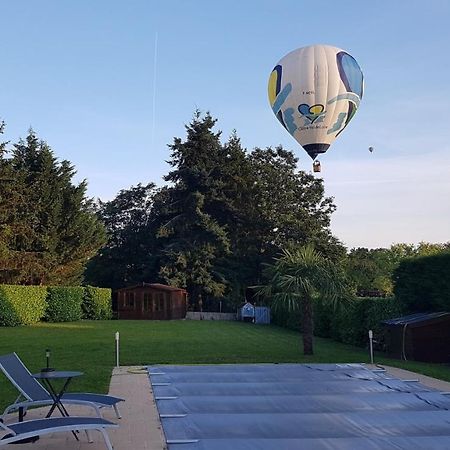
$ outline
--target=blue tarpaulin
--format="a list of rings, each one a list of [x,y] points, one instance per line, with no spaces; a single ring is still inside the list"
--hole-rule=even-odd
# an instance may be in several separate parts
[[[450,449],[450,398],[419,383],[394,379],[383,372],[373,372],[362,365],[348,364],[259,364],[253,365],[177,366],[149,366],[151,383],[169,450],[228,450],[367,449]]]

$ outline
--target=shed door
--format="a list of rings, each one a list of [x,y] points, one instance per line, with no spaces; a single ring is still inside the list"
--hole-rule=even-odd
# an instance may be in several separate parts
[[[251,304],[247,304],[242,307],[242,317],[254,317],[254,308]]]

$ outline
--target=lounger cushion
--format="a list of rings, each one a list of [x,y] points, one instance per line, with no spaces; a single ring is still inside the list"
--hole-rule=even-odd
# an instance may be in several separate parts
[[[62,398],[62,402],[67,401],[79,401],[95,403],[99,405],[106,405],[111,406],[121,401],[125,401],[123,399],[112,396],[92,393],[65,393]]]
[[[40,419],[14,423],[15,424],[7,424],[7,427],[18,435],[28,433],[44,434],[48,432],[56,431],[59,427],[68,427],[75,430],[78,425],[82,430],[86,426],[94,428],[96,425],[97,427],[118,426],[114,423],[104,419],[96,417],[78,417],[74,416],[72,417],[61,417],[44,419]]]

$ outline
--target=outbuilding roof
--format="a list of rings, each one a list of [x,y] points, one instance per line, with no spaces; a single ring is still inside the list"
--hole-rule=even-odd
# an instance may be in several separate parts
[[[138,288],[147,287],[162,291],[181,291],[186,292],[186,290],[181,288],[176,287],[157,283],[147,283],[143,282],[143,283],[118,289],[118,291],[130,290]]]
[[[434,312],[432,313],[418,313],[400,317],[382,321],[381,323],[385,325],[403,325],[418,324],[433,321],[440,319],[450,319],[450,313],[446,312]]]

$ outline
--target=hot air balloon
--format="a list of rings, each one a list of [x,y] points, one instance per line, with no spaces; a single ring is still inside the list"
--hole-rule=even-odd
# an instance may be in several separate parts
[[[268,86],[269,101],[273,111],[280,122],[286,129],[306,151],[314,161],[320,153],[325,153],[336,138],[343,131],[350,121],[358,108],[363,95],[363,74],[356,60],[348,53],[341,49],[326,45],[313,45],[297,49],[289,53],[280,60],[271,73]],[[315,160],[314,171],[320,171],[320,164]]]

